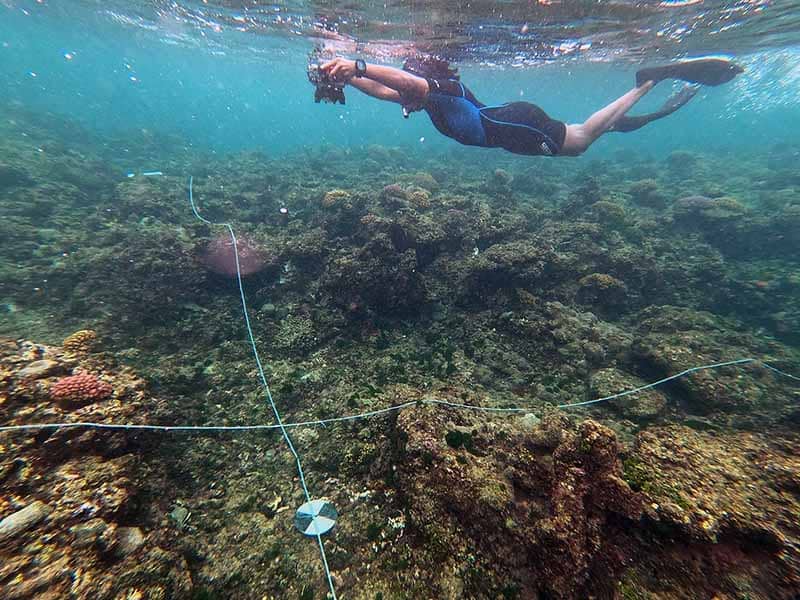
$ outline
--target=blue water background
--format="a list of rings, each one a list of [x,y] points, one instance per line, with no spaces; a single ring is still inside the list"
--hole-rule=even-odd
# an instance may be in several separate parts
[[[274,154],[328,144],[347,146],[367,144],[403,145],[413,152],[434,152],[457,144],[438,135],[423,112],[404,120],[397,105],[379,102],[348,88],[346,107],[312,103],[313,91],[305,76],[306,56],[312,41],[222,32],[214,41],[195,35],[192,45],[168,36],[172,23],[161,23],[158,31],[113,22],[88,10],[84,19],[67,21],[46,6],[25,11],[0,4],[0,88],[4,90],[4,103],[61,114],[101,133],[143,131],[181,135],[187,145],[221,152],[258,149]],[[747,68],[746,74],[726,86],[705,89],[692,103],[673,116],[633,134],[609,134],[586,153],[589,158],[600,158],[625,147],[660,157],[677,148],[705,150],[746,148],[767,150],[772,144],[797,141],[800,128],[800,53],[795,47],[748,55],[731,54]],[[631,88],[636,65],[630,62],[602,62],[558,61],[527,69],[461,66],[463,80],[484,103],[525,100],[539,104],[555,118],[574,123]],[[655,109],[671,90],[669,82],[661,85],[631,113]],[[498,150],[473,149],[477,159]],[[224,35],[236,42],[226,49]],[[130,168],[158,168],[157,163]]]

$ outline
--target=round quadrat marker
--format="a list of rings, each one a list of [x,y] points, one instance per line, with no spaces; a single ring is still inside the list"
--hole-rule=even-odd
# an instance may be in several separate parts
[[[297,509],[294,520],[295,527],[302,533],[307,536],[315,536],[324,534],[331,530],[335,524],[338,517],[338,514],[333,504],[329,501],[318,499],[304,503]]]

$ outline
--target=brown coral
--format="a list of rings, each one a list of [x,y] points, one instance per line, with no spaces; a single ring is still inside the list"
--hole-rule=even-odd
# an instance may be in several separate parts
[[[740,218],[747,213],[748,209],[737,200],[731,197],[709,198],[702,196],[690,196],[679,199],[674,205],[673,214],[675,219],[695,222],[699,219],[703,221],[718,222]]]
[[[90,352],[96,341],[97,335],[95,331],[87,329],[77,331],[66,338],[62,345],[64,350],[72,354],[79,355],[86,354]]]
[[[406,192],[401,185],[395,183],[387,185],[382,189],[381,194],[382,199],[388,200],[389,199],[396,199],[405,200],[407,196]]]
[[[430,196],[431,196],[429,191],[421,188],[416,188],[408,191],[408,201],[416,209],[426,209],[431,207]]]
[[[60,378],[50,389],[51,398],[64,407],[73,407],[100,401],[111,395],[113,389],[111,385],[98,379],[95,375],[87,373]]]
[[[603,223],[612,227],[619,227],[626,224],[627,218],[625,208],[621,205],[615,202],[602,200],[595,203],[590,207],[594,218],[599,222]]]
[[[408,505],[408,525],[423,536],[428,564],[414,565],[422,570],[431,569],[428,585],[440,597],[457,597],[446,592],[447,582],[432,573],[473,555],[481,564],[491,564],[507,583],[511,580],[518,597],[589,598],[599,587],[591,575],[601,569],[611,577],[622,571],[625,560],[624,527],[638,522],[643,511],[642,496],[632,491],[624,480],[616,434],[596,422],[587,421],[575,428],[559,413],[547,414],[532,433],[505,429],[501,435],[495,428],[456,414],[427,410],[400,414],[397,423],[403,434],[402,462],[398,464],[394,476]],[[499,597],[488,594],[475,597]]]
[[[616,312],[623,308],[627,297],[627,287],[624,282],[608,274],[602,273],[592,273],[581,278],[578,283],[579,287],[577,295],[577,301],[583,304],[589,305],[602,312]]]
[[[435,192],[439,190],[439,183],[430,173],[424,172],[417,172],[410,177],[410,182],[414,185],[424,189],[430,192]]]
[[[340,189],[333,189],[325,193],[321,203],[324,208],[329,208],[346,203],[351,197],[351,195],[348,191]]]
[[[386,207],[394,210],[402,207],[406,207],[409,193],[405,188],[398,183],[395,183],[385,186],[382,190],[380,194],[381,203]]]
[[[661,208],[666,204],[666,200],[660,189],[658,182],[653,179],[644,179],[633,182],[629,187],[628,192],[635,203],[644,206],[656,208]]]

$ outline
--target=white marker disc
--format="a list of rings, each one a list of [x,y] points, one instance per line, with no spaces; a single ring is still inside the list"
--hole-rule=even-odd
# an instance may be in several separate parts
[[[295,515],[294,523],[296,528],[305,535],[310,536],[315,536],[327,533],[335,524],[338,517],[338,514],[333,504],[328,501],[319,499],[304,503],[298,508]]]

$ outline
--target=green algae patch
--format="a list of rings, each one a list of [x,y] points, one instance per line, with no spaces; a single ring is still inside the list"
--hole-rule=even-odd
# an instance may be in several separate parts
[[[445,438],[447,445],[454,449],[459,449],[463,448],[471,452],[474,448],[474,441],[471,433],[458,430],[451,430],[446,433]]]

